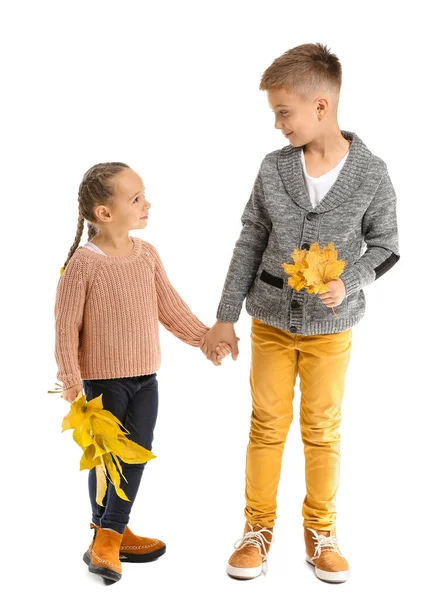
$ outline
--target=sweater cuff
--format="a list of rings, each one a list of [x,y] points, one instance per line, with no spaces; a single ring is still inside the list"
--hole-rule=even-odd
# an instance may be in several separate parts
[[[345,286],[346,290],[346,295],[347,297],[361,289],[362,285],[361,284],[359,273],[352,267],[347,268],[344,272],[338,276],[343,282]]]
[[[217,320],[228,322],[236,323],[238,321],[241,311],[242,307],[241,305],[237,306],[224,303],[226,302],[220,302],[217,311],[216,316]]]
[[[198,326],[197,331],[197,335],[195,330],[195,335],[191,337],[189,343],[190,345],[195,347],[199,347],[203,338],[210,329],[210,328],[204,325],[202,326]]]
[[[63,391],[75,385],[81,385],[82,388],[82,380],[77,377],[68,377],[70,378],[65,378],[61,380],[63,385],[62,388]]]

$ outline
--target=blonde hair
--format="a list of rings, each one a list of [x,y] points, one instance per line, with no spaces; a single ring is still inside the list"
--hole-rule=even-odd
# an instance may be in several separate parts
[[[298,46],[287,51],[275,60],[265,71],[262,76],[259,89],[263,91],[278,89],[282,88],[289,92],[297,93],[307,99],[311,99],[312,95],[319,91],[323,90],[339,94],[342,82],[342,69],[341,64],[337,56],[329,51],[328,47],[320,43],[306,43]]]
[[[98,232],[95,226],[96,217],[95,219],[94,210],[99,204],[108,205],[112,204],[115,191],[113,179],[123,170],[130,167],[124,163],[120,162],[107,162],[105,163],[99,163],[91,167],[84,175],[79,187],[78,198],[78,207],[79,211],[77,228],[76,232],[75,239],[69,251],[68,256],[63,266],[60,271],[61,276],[70,259],[78,247],[81,239],[84,227],[84,221],[88,221],[88,241]]]

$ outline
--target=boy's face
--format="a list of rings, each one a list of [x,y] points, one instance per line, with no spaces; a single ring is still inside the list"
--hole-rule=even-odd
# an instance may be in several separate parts
[[[318,96],[316,100],[308,100],[297,94],[289,92],[284,89],[267,90],[267,96],[269,105],[275,116],[275,128],[280,129],[290,144],[296,147],[305,145],[317,137],[319,124],[322,113],[322,98]]]
[[[97,206],[95,211],[99,217],[101,215],[100,222],[107,223],[105,222],[113,223],[115,228],[132,230],[145,228],[148,221],[147,216],[151,204],[146,200],[144,192],[145,188],[142,180],[136,172],[129,168],[120,172],[115,179],[115,192],[112,204],[108,207],[103,205]]]

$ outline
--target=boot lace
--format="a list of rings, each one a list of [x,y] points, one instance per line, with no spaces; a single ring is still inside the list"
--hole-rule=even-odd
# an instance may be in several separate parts
[[[271,539],[270,543],[272,544],[275,540],[273,533],[267,527],[263,527],[255,531],[252,525],[250,523],[251,530],[247,532],[235,542],[234,547],[237,551],[246,546],[255,546],[263,560],[262,567],[264,574],[267,574],[268,568],[268,552],[265,545],[270,542],[265,537],[266,533],[270,535]]]
[[[315,541],[315,549],[313,558],[317,558],[320,557],[321,551],[324,548],[329,548],[334,551],[336,551],[341,557],[342,554],[339,548],[338,543],[337,537],[333,535],[327,536],[318,533],[314,529],[308,528],[313,534],[313,537]]]

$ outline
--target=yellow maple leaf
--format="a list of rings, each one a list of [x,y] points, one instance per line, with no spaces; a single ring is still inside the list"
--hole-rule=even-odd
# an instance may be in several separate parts
[[[328,291],[328,282],[332,280],[337,280],[344,269],[347,261],[337,259],[338,252],[332,241],[321,249],[318,242],[313,242],[308,250],[295,249],[291,255],[294,260],[294,265],[282,263],[285,272],[292,275],[288,280],[288,285],[294,289],[299,290],[303,288],[309,293],[320,294]],[[337,316],[333,307],[331,307],[335,316]]]
[[[301,249],[295,248],[291,254],[291,256],[294,260],[294,264],[282,263],[282,267],[287,274],[292,275],[288,279],[288,285],[294,289],[299,290],[306,286],[306,281],[303,272],[307,265],[306,260],[307,251]]]
[[[107,482],[105,472],[106,472],[106,468],[100,456],[100,464],[95,466],[97,483],[96,500],[97,504],[102,505],[102,501],[105,495],[107,488]]]
[[[127,438],[126,435],[130,433],[111,412],[103,408],[102,395],[88,401],[82,391],[71,404],[69,413],[62,420],[62,431],[74,428],[73,439],[84,451],[80,461],[80,470],[96,468],[97,484],[96,500],[99,505],[103,506],[102,502],[107,488],[107,478],[114,485],[116,493],[121,498],[130,501],[120,486],[120,475],[126,482],[120,461],[134,464],[147,462],[156,456],[149,450]]]
[[[304,274],[310,293],[322,293],[328,291],[328,282],[332,280],[336,280],[343,271],[347,261],[337,259],[338,252],[335,248],[332,241],[321,250],[319,243],[315,242],[311,244],[306,257],[307,266],[304,270]]]

